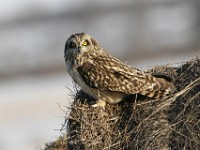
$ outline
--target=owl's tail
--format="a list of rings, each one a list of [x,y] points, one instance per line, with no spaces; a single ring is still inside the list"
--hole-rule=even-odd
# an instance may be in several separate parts
[[[163,75],[148,75],[147,73],[146,78],[147,84],[146,88],[143,89],[143,91],[141,91],[141,94],[146,96],[149,97],[154,98],[156,99],[161,98],[170,94],[175,88],[173,83],[173,79],[171,77]]]

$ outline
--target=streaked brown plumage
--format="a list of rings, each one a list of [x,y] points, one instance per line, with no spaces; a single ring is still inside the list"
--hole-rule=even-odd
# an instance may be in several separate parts
[[[104,107],[106,103],[105,102],[113,103],[117,103],[121,101],[123,97],[131,94],[139,94],[144,95],[148,97],[155,98],[160,98],[168,94],[171,90],[173,86],[169,78],[164,78],[160,76],[154,76],[147,74],[140,70],[129,66],[123,63],[119,60],[113,57],[109,54],[102,48],[100,46],[97,41],[87,34],[83,33],[78,33],[70,36],[66,43],[65,48],[65,60],[68,72],[73,79],[82,89],[85,92],[97,100],[97,104],[93,106],[99,106]]]

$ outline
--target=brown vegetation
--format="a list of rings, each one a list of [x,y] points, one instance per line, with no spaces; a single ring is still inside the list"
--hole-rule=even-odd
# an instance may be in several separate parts
[[[196,58],[184,64],[180,67],[158,66],[148,71],[154,74],[165,74],[174,78],[174,83],[177,89],[167,98],[156,100],[150,99],[140,95],[134,95],[126,97],[123,101],[118,104],[107,104],[105,110],[91,107],[91,98],[87,96],[84,92],[80,91],[77,92],[72,105],[69,116],[66,117],[67,124],[66,125],[67,130],[66,137],[60,137],[61,141],[64,141],[64,144],[58,140],[50,144],[45,145],[47,150],[60,150],[64,149],[73,150],[85,150],[83,149],[92,150],[131,150],[135,149],[144,150],[164,150],[171,149],[175,150],[188,149],[198,149],[200,146],[200,59]],[[56,144],[60,142],[63,146]]]

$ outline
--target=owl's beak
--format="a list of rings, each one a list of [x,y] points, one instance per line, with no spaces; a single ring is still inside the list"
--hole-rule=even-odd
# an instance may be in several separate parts
[[[77,48],[79,53],[81,53],[81,46],[78,46]]]
[[[83,47],[79,46],[77,47],[78,53],[82,55],[84,52]]]

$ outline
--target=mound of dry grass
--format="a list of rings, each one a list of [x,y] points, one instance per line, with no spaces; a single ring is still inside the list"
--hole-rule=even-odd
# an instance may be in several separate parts
[[[167,66],[158,66],[148,71],[154,74],[165,74],[174,78],[174,83],[176,87],[176,91],[168,98],[156,100],[151,99],[138,95],[134,95],[127,97],[121,102],[118,104],[107,104],[105,110],[98,108],[90,107],[91,99],[82,91],[77,92],[72,105],[69,116],[67,116],[67,131],[66,135],[65,146],[59,148],[59,149],[78,150],[109,150],[107,149],[117,150],[121,149],[128,150],[138,149],[143,150],[180,149],[196,149],[200,148],[200,60],[197,58],[184,64],[178,68]],[[58,149],[53,146],[53,142],[45,149]]]

